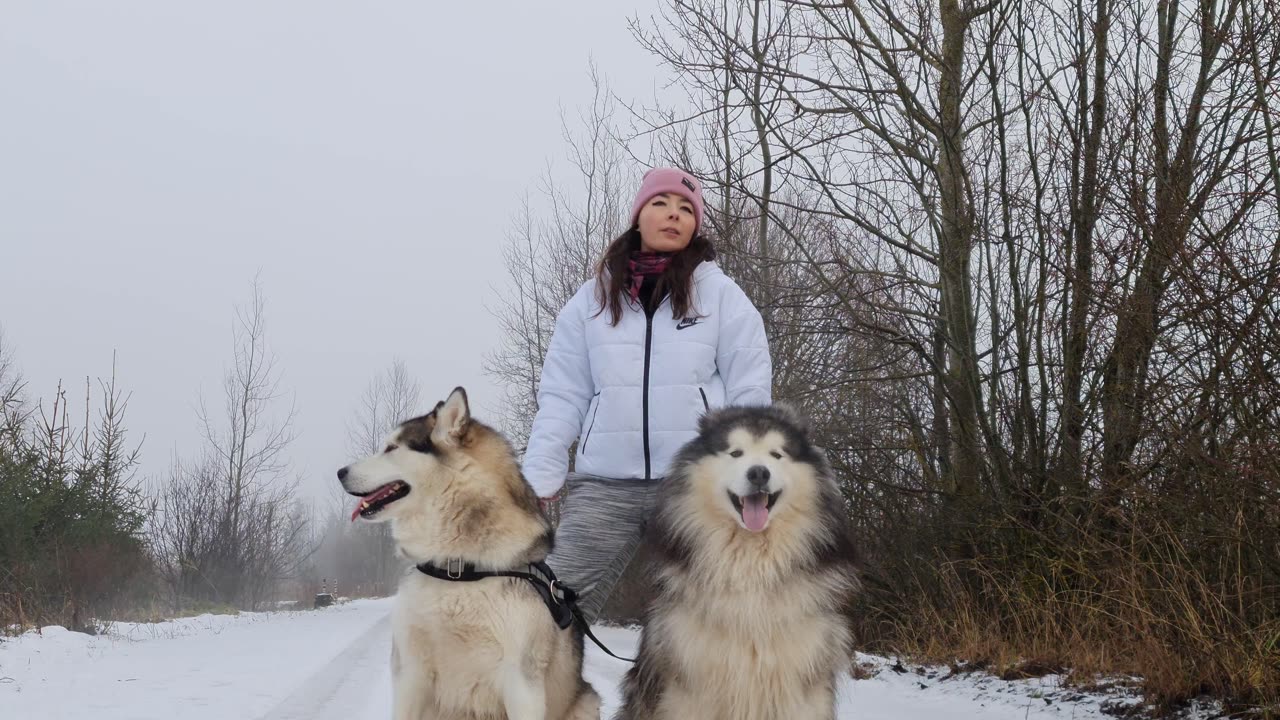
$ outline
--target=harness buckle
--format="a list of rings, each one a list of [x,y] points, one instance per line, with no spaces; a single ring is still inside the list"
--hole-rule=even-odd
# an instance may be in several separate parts
[[[557,579],[550,580],[550,588],[553,596],[559,604],[571,604],[575,602],[577,598],[577,593],[569,586],[561,582]]]
[[[465,566],[461,557],[447,560],[445,571],[448,578],[452,580],[459,580],[462,576]]]

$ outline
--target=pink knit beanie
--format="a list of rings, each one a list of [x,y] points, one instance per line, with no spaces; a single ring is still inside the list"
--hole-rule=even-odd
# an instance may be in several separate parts
[[[643,177],[641,186],[633,204],[631,216],[631,225],[637,222],[640,211],[649,200],[662,193],[675,193],[688,199],[694,206],[695,223],[694,234],[700,227],[703,219],[704,205],[700,184],[693,176],[677,168],[666,167],[650,169]]]

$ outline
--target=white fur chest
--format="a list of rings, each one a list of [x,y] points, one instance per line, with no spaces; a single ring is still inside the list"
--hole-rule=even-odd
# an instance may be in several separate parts
[[[530,628],[554,627],[541,603],[531,604],[510,581],[495,580],[461,583],[451,583],[412,576],[403,582],[393,608],[392,620],[398,665],[412,668],[421,679],[420,691],[432,697],[441,709],[465,709],[481,717],[487,712],[502,715],[504,672],[525,662],[544,669],[549,659],[549,637],[534,643]],[[539,646],[547,648],[543,653],[529,653]]]
[[[654,641],[667,646],[661,654],[674,662],[673,676],[681,679],[680,688],[671,688],[663,703],[664,717],[696,717],[708,720],[776,720],[780,718],[826,718],[830,713],[834,677],[850,663],[849,627],[838,614],[826,608],[830,591],[816,578],[795,578],[795,582],[766,591],[728,592],[684,597],[654,618],[648,629]]]

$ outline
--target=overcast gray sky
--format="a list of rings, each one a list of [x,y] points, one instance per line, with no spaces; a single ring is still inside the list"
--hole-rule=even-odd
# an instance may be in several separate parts
[[[559,108],[573,109],[591,100],[587,68],[590,57],[622,94],[651,98],[659,81],[656,62],[631,40],[625,20],[661,12],[660,5],[619,0],[496,1],[244,2],[6,0],[0,4],[0,322],[34,397],[48,400],[58,379],[71,386],[72,408],[82,413],[84,376],[109,376],[113,350],[119,353],[119,380],[132,394],[127,425],[135,441],[145,435],[144,472],[161,473],[174,453],[191,456],[199,445],[195,407],[200,394],[219,405],[221,375],[231,359],[233,307],[249,300],[250,281],[259,270],[267,301],[268,341],[282,372],[282,389],[297,395],[297,439],[290,454],[310,494],[320,495],[346,457],[345,419],[371,375],[402,357],[432,402],[462,383],[481,410],[498,399],[497,390],[481,371],[482,358],[496,343],[497,326],[485,306],[502,287],[501,247],[513,213],[548,162],[563,162]]]

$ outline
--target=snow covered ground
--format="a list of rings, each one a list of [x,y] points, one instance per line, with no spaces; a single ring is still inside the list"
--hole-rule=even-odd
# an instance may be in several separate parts
[[[115,624],[106,635],[90,636],[53,627],[0,641],[0,717],[4,720],[51,720],[79,718],[98,720],[221,720],[236,719],[255,720],[382,720],[390,717],[388,599],[359,600],[315,611],[207,615],[155,624]],[[1025,720],[1029,718],[1103,718],[1102,699],[1059,687],[1058,677],[1007,682],[974,672],[945,679],[946,671],[906,669],[885,658],[862,656],[858,660],[876,674],[868,679],[843,681],[840,691],[839,720],[882,718],[897,720],[979,718],[986,720]],[[627,664],[608,657],[588,642],[587,678],[605,699],[603,718],[609,718],[619,703],[618,686]],[[635,629],[603,627],[596,634],[619,655],[633,653],[639,637]]]

